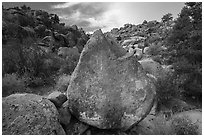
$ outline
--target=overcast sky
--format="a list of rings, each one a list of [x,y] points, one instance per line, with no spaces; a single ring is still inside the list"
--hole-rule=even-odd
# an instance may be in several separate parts
[[[181,2],[126,2],[109,2],[105,3],[95,2],[66,2],[68,3],[62,2],[16,2],[3,2],[2,5],[6,8],[17,6],[21,6],[24,4],[28,6],[32,9],[41,9],[46,11],[50,13],[55,13],[60,17],[60,21],[66,23],[66,25],[71,25],[75,24],[79,27],[81,27],[87,32],[92,32],[95,30],[100,28],[104,31],[109,31],[115,27],[122,27],[125,23],[137,24],[141,24],[145,20],[149,21],[156,20],[160,21],[163,15],[169,13],[173,14],[173,17],[176,18],[180,12],[185,3]]]

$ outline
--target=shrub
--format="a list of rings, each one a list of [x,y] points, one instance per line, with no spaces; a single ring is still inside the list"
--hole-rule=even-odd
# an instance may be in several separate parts
[[[37,87],[45,85],[44,84],[44,80],[40,77],[33,77],[25,74],[23,77],[24,82],[26,85],[26,86],[30,87],[34,88],[32,87]]]
[[[162,105],[163,106],[167,105],[169,105],[165,103],[167,102],[173,98],[179,98],[180,96],[180,91],[178,89],[177,85],[175,81],[175,76],[172,74],[167,74],[167,76],[163,79],[158,79],[156,84],[158,104],[158,109],[157,107],[158,111],[159,111]]]
[[[13,73],[14,74],[5,74],[5,75],[2,80],[2,95],[3,97],[7,96],[11,94],[18,93],[29,92],[29,91],[25,84],[23,80],[18,77],[17,76],[17,75]]]
[[[56,89],[61,92],[66,92],[68,86],[70,81],[71,77],[72,76],[64,74],[60,76],[59,77],[56,83]]]

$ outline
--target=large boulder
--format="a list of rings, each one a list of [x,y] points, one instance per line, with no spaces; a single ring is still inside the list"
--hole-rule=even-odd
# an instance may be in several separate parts
[[[139,122],[150,112],[156,92],[155,91],[155,87],[153,83],[146,75],[141,66],[137,61],[135,57],[126,58],[121,60],[120,58],[126,54],[126,51],[121,47],[116,44],[113,39],[108,36],[104,36],[100,29],[94,33],[85,46],[81,54],[79,62],[77,66],[72,74],[69,86],[67,92],[70,110],[73,115],[80,120],[90,125],[103,129],[119,129],[126,130],[135,124]]]
[[[64,135],[65,133],[62,127],[58,121],[58,115],[59,115],[56,108],[53,103],[52,103],[44,97],[32,94],[13,94],[5,98],[3,98],[2,105],[2,134],[7,135]]]

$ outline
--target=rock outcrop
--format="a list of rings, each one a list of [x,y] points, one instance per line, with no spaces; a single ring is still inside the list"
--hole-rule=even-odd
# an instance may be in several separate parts
[[[5,98],[3,98],[2,105],[2,134],[7,135],[62,135],[66,134],[62,127],[58,121],[58,115],[59,115],[57,110],[53,103],[52,103],[44,97],[32,94],[13,94]]]
[[[122,48],[118,46],[110,36],[106,36],[98,29],[92,36],[85,46],[81,54],[79,62],[72,75],[70,83],[68,87],[67,94],[69,103],[69,107],[72,114],[81,121],[93,126],[103,129],[119,129],[126,130],[135,124],[141,121],[150,111],[153,104],[154,99],[155,95],[155,87],[153,83],[146,75],[141,66],[137,61],[136,57],[131,57],[120,60],[118,59],[126,54],[126,51]]]

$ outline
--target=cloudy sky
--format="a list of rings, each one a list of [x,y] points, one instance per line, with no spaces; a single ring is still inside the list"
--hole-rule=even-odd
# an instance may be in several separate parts
[[[109,31],[115,27],[121,27],[127,23],[136,24],[140,24],[145,20],[149,21],[156,20],[160,21],[163,15],[169,13],[173,14],[173,17],[176,18],[180,12],[185,3],[181,2],[103,2],[105,3],[99,2],[14,2],[3,2],[2,5],[6,8],[17,6],[21,6],[24,4],[28,6],[32,9],[41,9],[46,11],[50,13],[55,13],[60,17],[60,21],[66,23],[66,25],[71,25],[75,24],[80,27],[81,27],[87,32],[92,32],[95,30],[100,28],[104,31]]]

